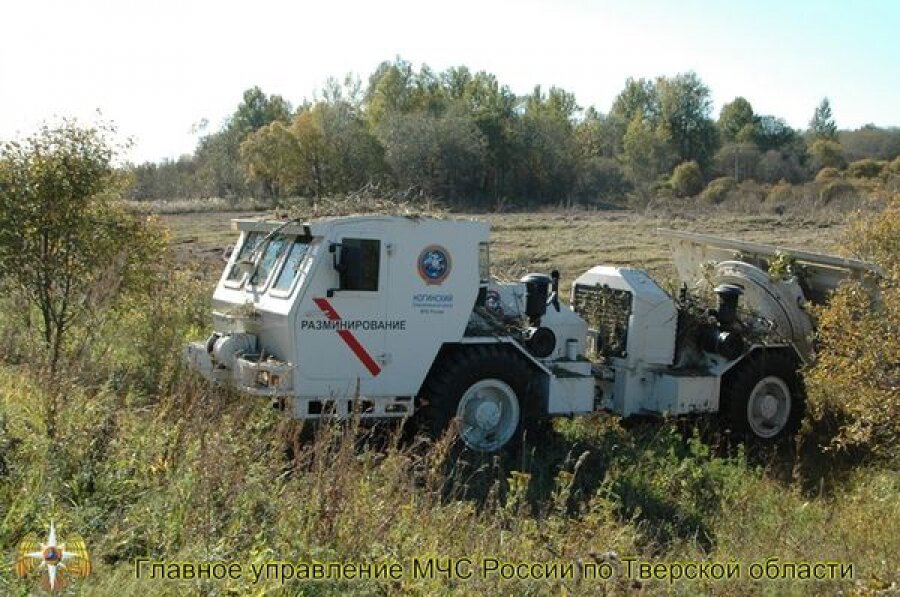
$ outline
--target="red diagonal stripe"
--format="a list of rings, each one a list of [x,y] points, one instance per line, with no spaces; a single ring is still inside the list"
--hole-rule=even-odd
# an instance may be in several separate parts
[[[323,312],[329,320],[340,320],[341,318],[335,310],[326,299],[322,298],[313,298],[314,302]]]
[[[372,358],[365,349],[353,335],[349,330],[339,330],[337,334],[341,337],[351,350],[370,372],[373,376],[377,376],[381,370],[378,364]]]
[[[337,333],[355,355],[369,371],[373,376],[377,376],[381,371],[380,367],[369,354],[362,345],[349,330],[338,330]],[[339,321],[342,319],[331,304],[325,298],[313,298],[315,303],[330,321]]]

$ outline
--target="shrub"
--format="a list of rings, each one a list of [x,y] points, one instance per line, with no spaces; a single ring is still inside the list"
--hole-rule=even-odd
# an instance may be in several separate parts
[[[843,167],[846,163],[841,145],[834,141],[827,139],[818,139],[809,146],[809,152],[812,157],[812,164],[814,171],[826,167],[832,167],[839,168]]]
[[[718,176],[733,176],[737,179],[757,178],[759,166],[762,156],[759,149],[752,143],[732,143],[724,146],[717,152],[714,158],[714,174]],[[780,156],[780,152],[776,152]]]
[[[851,224],[848,234],[848,247],[857,256],[875,261],[883,268],[886,274],[880,285],[880,301],[858,281],[847,282],[835,292],[829,305],[818,312],[818,339],[820,346],[817,362],[806,377],[810,393],[811,412],[817,420],[830,419],[838,422],[839,429],[831,444],[838,448],[862,448],[886,458],[893,458],[900,446],[900,350],[900,252],[900,196],[896,196],[885,211],[873,217],[860,218]]]
[[[900,175],[900,155],[892,161],[885,164],[884,168],[884,172],[897,175]]]
[[[630,186],[624,172],[619,164],[614,159],[605,157],[592,157],[584,162],[578,173],[575,190],[576,195],[582,198],[590,200],[621,197],[629,190]]]
[[[657,198],[666,199],[673,199],[676,195],[675,190],[669,179],[660,179],[653,183],[650,188],[651,193]]]
[[[819,199],[824,203],[830,203],[836,201],[853,197],[857,194],[857,188],[852,184],[842,179],[836,179],[822,185],[819,192]]]
[[[785,181],[781,181],[770,189],[766,196],[766,202],[774,205],[785,206],[795,200],[795,194],[796,190],[795,186]]]
[[[37,312],[36,325],[44,345],[47,363],[53,372],[69,347],[79,325],[84,326],[86,338],[98,318],[122,295],[145,293],[164,242],[163,233],[145,219],[126,213],[118,202],[122,181],[114,166],[115,152],[109,138],[114,131],[103,128],[86,128],[66,120],[59,127],[45,126],[36,134],[19,142],[9,142],[0,147],[0,218],[4,223],[0,236],[0,280],[18,291],[23,299],[18,306],[23,319]]]
[[[734,178],[730,177],[721,177],[710,182],[700,195],[701,199],[709,203],[720,203],[724,201],[730,192],[736,188],[736,182]]]
[[[882,170],[881,179],[884,185],[885,190],[891,193],[900,193],[900,156],[891,161],[885,163]]]
[[[762,182],[775,183],[784,180],[793,183],[798,183],[805,179],[807,175],[806,169],[801,163],[800,155],[795,151],[784,151],[772,149],[764,153],[756,165],[756,179]]]
[[[698,164],[694,161],[690,161],[679,164],[674,170],[670,180],[672,187],[678,196],[683,197],[695,196],[703,190],[703,177]]]
[[[823,167],[817,174],[815,178],[816,182],[826,182],[841,178],[841,174],[839,170],[834,167]]]
[[[884,163],[868,158],[850,163],[847,170],[849,175],[854,178],[876,178],[881,174]]]
[[[767,188],[752,180],[747,180],[739,183],[730,191],[726,195],[724,200],[728,205],[729,209],[749,213],[758,212],[767,195]]]

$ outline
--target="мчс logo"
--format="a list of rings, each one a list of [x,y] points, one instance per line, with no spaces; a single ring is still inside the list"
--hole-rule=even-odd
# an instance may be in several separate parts
[[[40,543],[34,533],[29,533],[18,545],[16,558],[13,569],[16,575],[23,578],[39,568],[44,589],[51,592],[61,590],[66,586],[68,577],[87,576],[91,573],[91,562],[84,541],[79,536],[72,534],[65,543],[58,543],[55,525],[51,522],[46,543]]]
[[[451,268],[451,261],[449,253],[444,247],[437,245],[428,245],[420,254],[418,260],[418,272],[427,285],[441,285],[449,275]]]

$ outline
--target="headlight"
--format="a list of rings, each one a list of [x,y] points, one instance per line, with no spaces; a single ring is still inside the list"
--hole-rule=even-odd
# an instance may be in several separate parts
[[[279,385],[280,381],[280,376],[265,370],[257,371],[257,385],[268,387],[274,387]]]

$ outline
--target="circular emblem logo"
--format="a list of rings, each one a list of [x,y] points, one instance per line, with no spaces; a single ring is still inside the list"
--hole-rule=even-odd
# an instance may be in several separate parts
[[[449,253],[444,247],[437,245],[430,245],[421,252],[418,259],[418,270],[419,274],[426,283],[430,285],[437,285],[442,284],[449,274],[451,269],[451,259]]]

